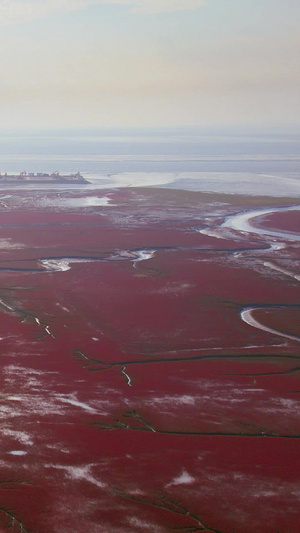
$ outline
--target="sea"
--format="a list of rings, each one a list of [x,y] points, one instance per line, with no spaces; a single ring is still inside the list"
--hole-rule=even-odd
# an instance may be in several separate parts
[[[188,129],[126,129],[100,129],[11,132],[0,132],[0,173],[39,172],[50,172],[58,171],[62,174],[67,173],[79,172],[91,183],[86,188],[95,189],[107,189],[123,187],[159,187],[176,189],[234,194],[282,196],[300,198],[300,133],[285,133],[206,130]],[[26,185],[26,189],[45,187],[30,186]],[[57,185],[47,185],[47,188],[62,187]],[[73,183],[68,188],[77,188]],[[0,189],[5,189],[6,185],[1,185]]]

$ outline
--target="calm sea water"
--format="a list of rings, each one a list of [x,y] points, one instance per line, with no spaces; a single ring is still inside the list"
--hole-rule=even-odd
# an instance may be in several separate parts
[[[59,170],[61,173],[80,172],[92,181],[93,187],[108,187],[142,185],[163,186],[195,190],[208,190],[228,192],[267,194],[300,196],[300,134],[263,134],[201,133],[194,131],[116,131],[50,132],[35,132],[30,134],[2,133],[0,137],[0,172],[50,172]],[[110,178],[116,174],[121,176]]]

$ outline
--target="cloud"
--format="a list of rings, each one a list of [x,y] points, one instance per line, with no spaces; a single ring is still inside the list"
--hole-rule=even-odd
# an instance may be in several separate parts
[[[134,13],[146,13],[151,14],[193,9],[203,5],[207,0],[42,0],[0,0],[0,25],[5,25],[21,23],[36,19],[48,17],[59,11],[70,11],[83,8],[92,5],[128,5]]]

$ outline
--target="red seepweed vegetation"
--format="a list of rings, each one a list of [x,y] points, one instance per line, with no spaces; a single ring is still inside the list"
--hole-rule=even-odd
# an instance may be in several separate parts
[[[143,190],[143,210],[138,205],[140,191],[130,190],[111,192],[113,206],[79,209],[43,208],[39,196],[29,193],[0,213],[1,269],[0,305],[2,442],[0,523],[3,530],[41,532],[75,532],[204,531],[228,533],[279,532],[296,531],[299,518],[297,449],[300,431],[297,401],[299,394],[299,291],[297,278],[283,273],[288,261],[292,272],[300,250],[289,241],[283,249],[273,252],[266,238],[224,231],[220,238],[199,233],[200,228],[218,229],[225,216],[240,211],[242,207],[194,194],[189,206],[187,193],[171,192],[167,211],[165,207],[166,191],[161,206],[152,190]],[[275,228],[296,231],[291,213],[276,215]],[[246,309],[256,324],[241,320]],[[267,265],[276,260],[277,271]]]

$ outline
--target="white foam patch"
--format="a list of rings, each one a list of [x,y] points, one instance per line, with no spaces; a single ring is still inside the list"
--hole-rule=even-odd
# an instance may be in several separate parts
[[[19,399],[7,397],[8,402],[4,405],[0,405],[0,415],[3,421],[7,421],[16,418],[25,418],[26,416],[30,417],[33,415],[40,417],[57,416],[64,416],[66,413],[58,399],[54,396],[46,394],[46,391],[43,383],[26,382],[23,387],[26,391],[27,388],[29,392],[22,395]],[[14,383],[17,387],[18,382]]]
[[[196,416],[204,419],[209,418],[211,424],[222,426],[227,418],[232,416],[232,407],[237,406],[239,410],[237,416],[245,416],[251,405],[251,412],[254,418],[260,417],[262,411],[267,412],[278,413],[282,415],[275,424],[280,426],[287,423],[288,420],[290,424],[297,424],[299,414],[297,409],[298,405],[295,400],[274,397],[269,394],[267,390],[261,387],[249,386],[241,386],[237,388],[231,379],[221,381],[217,380],[196,379],[185,383],[197,392],[193,395],[169,395],[155,396],[153,392],[146,399],[140,399],[140,408],[151,406],[154,413],[156,412],[170,420],[178,420],[178,416],[183,416],[187,419],[194,420]],[[136,407],[137,406],[128,400],[123,401],[130,407]]]
[[[52,259],[54,260],[41,260],[39,261],[46,270],[51,271],[66,271],[70,270],[71,267],[69,266],[70,262],[69,260],[56,260]]]
[[[261,405],[259,410],[265,413],[274,414],[280,418],[285,419],[289,417],[293,416],[299,421],[300,416],[299,413],[299,401],[283,398],[273,398],[271,402],[266,405]]]
[[[115,253],[111,256],[110,255],[109,260],[115,261],[126,260],[132,261],[135,267],[137,262],[148,260],[154,257],[156,250],[152,249],[145,249],[143,250],[120,250]]]
[[[60,402],[68,404],[81,409],[92,414],[99,414],[99,411],[95,409],[86,403],[80,401],[76,399],[76,395],[74,393],[67,396],[59,395],[55,395],[56,397]]]
[[[57,301],[56,305],[64,311],[70,313],[70,310],[63,306],[59,303]]]
[[[111,199],[107,196],[98,197],[92,196],[84,196],[86,197],[74,198],[68,198],[60,201],[59,204],[61,204],[68,207],[83,207],[104,206],[114,206],[116,205],[111,203]]]
[[[7,453],[14,456],[23,456],[27,455],[27,452],[23,450],[14,450],[7,452]]]
[[[204,228],[206,229],[199,230],[199,233],[207,236],[219,239],[223,239],[225,238],[224,234],[220,233],[222,232],[215,229]]]
[[[134,531],[142,531],[140,532],[147,531],[147,530],[153,533],[153,532],[158,533],[165,533],[165,529],[163,529],[159,526],[156,524],[148,522],[149,521],[141,520],[140,518],[131,516],[133,517],[128,517],[127,520],[130,525],[130,526],[134,528]]]
[[[63,258],[61,259],[43,259],[39,260],[39,262],[46,270],[56,272],[62,272],[70,270],[71,268],[70,264],[75,263],[85,263],[94,261],[92,259],[76,258]]]
[[[156,290],[152,290],[152,293],[165,294],[182,295],[180,294],[185,293],[193,290],[194,286],[193,284],[187,283],[181,282],[183,283],[172,282],[168,282],[170,283],[165,283],[163,287]]]
[[[9,429],[10,428],[1,427],[0,432],[3,435],[11,438],[19,442],[24,445],[31,446],[33,445],[33,441],[31,435],[25,432]]]
[[[47,448],[51,450],[55,450],[65,454],[70,454],[70,449],[68,449],[64,448],[63,444],[57,444],[55,445],[51,444],[47,444],[46,447]]]
[[[25,248],[25,245],[24,245],[20,243],[13,243],[11,239],[0,239],[0,249],[20,249]]]
[[[13,401],[22,402],[23,400],[22,396],[8,396],[7,395],[6,400]]]
[[[277,242],[273,242],[273,243],[271,242],[270,244],[271,250],[276,251],[281,250],[286,248],[286,244],[285,243]]]
[[[190,475],[187,471],[183,470],[181,474],[173,479],[167,486],[168,487],[172,486],[185,485],[189,485],[195,482],[195,478]]]
[[[37,375],[42,376],[50,374],[58,374],[58,372],[49,371],[45,372],[44,371],[31,368],[24,367],[16,365],[11,364],[4,367],[4,370],[6,374],[10,374],[15,376],[17,375],[21,377],[24,376],[33,375]]]
[[[173,396],[169,396],[157,397],[151,398],[151,402],[149,403],[158,404],[185,405],[195,405],[195,397],[190,395],[175,395]]]
[[[136,267],[136,263],[139,263],[137,262],[148,260],[154,257],[155,253],[155,250],[141,250],[137,252],[137,259],[134,260],[133,265],[135,267]]]
[[[49,464],[45,465],[46,467],[59,469],[65,471],[67,476],[68,477],[75,481],[85,481],[90,483],[100,488],[105,488],[106,484],[96,479],[91,473],[91,469],[96,465],[92,463],[87,465],[79,466],[69,466]]]

